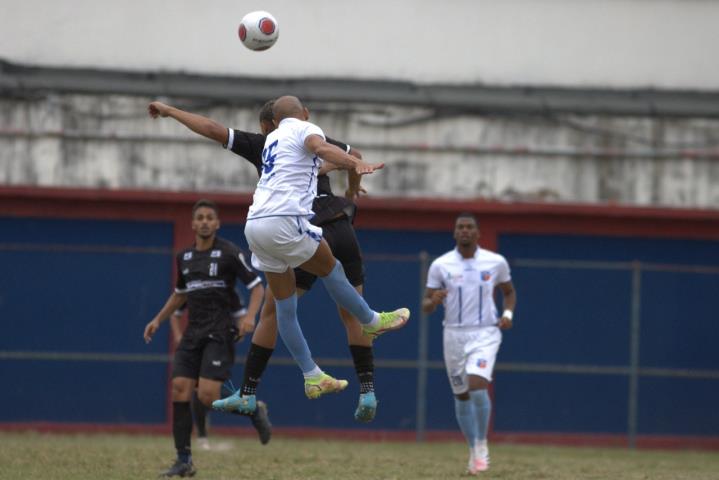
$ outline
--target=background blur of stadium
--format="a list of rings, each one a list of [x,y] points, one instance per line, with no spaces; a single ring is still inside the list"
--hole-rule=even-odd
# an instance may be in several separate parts
[[[470,210],[480,217],[483,246],[500,251],[510,261],[519,298],[514,329],[505,335],[496,374],[493,438],[500,439],[650,446],[719,447],[719,367],[716,295],[719,290],[719,65],[712,50],[719,44],[719,3],[696,0],[570,0],[334,1],[89,1],[0,0],[0,289],[0,379],[0,429],[169,431],[168,384],[169,328],[147,347],[141,339],[142,328],[162,305],[173,285],[173,251],[192,242],[188,208],[201,196],[220,203],[223,236],[243,245],[243,220],[257,176],[251,165],[170,120],[151,121],[145,112],[148,102],[158,98],[240,129],[257,131],[257,108],[268,99],[285,93],[301,96],[324,131],[359,148],[368,160],[386,162],[386,170],[364,179],[369,196],[361,201],[356,226],[367,261],[366,296],[377,306],[402,298],[416,313],[406,331],[376,342],[378,417],[369,427],[352,422],[357,382],[344,394],[314,402],[304,401],[299,373],[280,345],[260,389],[279,432],[383,438],[459,438],[442,361],[440,314],[425,319],[417,313],[428,261],[453,247],[451,230],[455,213]],[[300,320],[315,354],[330,371],[354,379],[342,327],[322,287],[300,302]],[[245,50],[235,35],[240,17],[254,9],[270,10],[280,23],[280,41],[264,54]],[[213,415],[213,427],[247,424]]]

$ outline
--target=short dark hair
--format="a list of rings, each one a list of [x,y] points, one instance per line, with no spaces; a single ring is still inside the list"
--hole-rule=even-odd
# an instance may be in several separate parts
[[[260,122],[266,122],[272,124],[274,116],[273,115],[273,108],[275,99],[269,100],[261,107],[259,117]]]
[[[193,205],[192,210],[192,217],[194,218],[196,211],[200,208],[204,207],[212,209],[215,213],[215,215],[219,216],[219,210],[217,205],[214,201],[207,199],[200,199]]]
[[[462,218],[468,218],[473,220],[478,227],[479,223],[476,217],[473,213],[469,212],[462,212],[457,215],[455,222],[456,224],[456,221]]]

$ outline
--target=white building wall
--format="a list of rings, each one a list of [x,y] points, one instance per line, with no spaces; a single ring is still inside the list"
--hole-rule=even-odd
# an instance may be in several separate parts
[[[628,88],[645,87],[716,90],[719,86],[719,64],[711,53],[719,42],[719,2],[707,0],[411,0],[365,0],[358,2],[331,0],[265,0],[258,2],[231,0],[67,0],[56,2],[45,0],[0,0],[0,58],[19,63],[156,71],[180,71],[267,77],[331,77],[400,79],[423,83],[474,83]],[[237,25],[246,11],[266,9],[278,17],[281,38],[273,49],[258,54],[243,48],[237,37]]]

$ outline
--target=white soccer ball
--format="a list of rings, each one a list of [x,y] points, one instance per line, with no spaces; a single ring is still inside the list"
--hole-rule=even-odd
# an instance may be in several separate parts
[[[265,11],[254,11],[245,15],[240,23],[238,33],[240,39],[245,47],[255,51],[261,51],[266,50],[273,46],[278,39],[279,29],[276,19],[269,13]]]

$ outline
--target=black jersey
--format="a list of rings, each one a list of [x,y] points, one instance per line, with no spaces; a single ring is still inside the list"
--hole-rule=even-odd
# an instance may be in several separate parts
[[[188,328],[201,335],[213,333],[226,333],[232,331],[234,327],[233,314],[237,313],[237,308],[240,303],[235,287],[238,278],[249,290],[261,282],[260,277],[249,267],[241,250],[232,242],[216,237],[212,247],[206,250],[199,251],[192,247],[182,251],[176,256],[177,272],[176,292],[186,294],[189,313]]]
[[[310,221],[314,225],[321,226],[329,221],[337,218],[343,214],[352,221],[356,208],[354,203],[343,197],[336,197],[332,191],[329,177],[325,175],[318,175],[316,197],[313,203],[312,209],[315,215]],[[224,146],[244,158],[254,165],[260,177],[262,170],[262,153],[266,136],[261,134],[247,132],[229,128],[228,133],[228,144]],[[346,152],[351,151],[349,145],[327,137],[325,141],[340,148]]]

